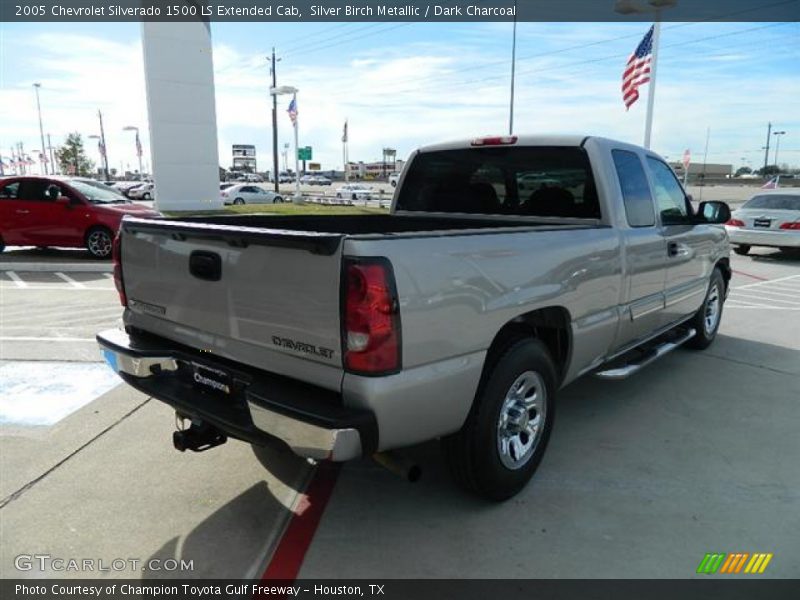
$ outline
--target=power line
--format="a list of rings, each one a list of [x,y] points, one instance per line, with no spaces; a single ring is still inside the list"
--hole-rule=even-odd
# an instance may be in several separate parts
[[[413,22],[409,22],[407,23],[396,24],[388,27],[353,37],[349,37],[340,41],[335,42],[328,44],[322,44],[317,46],[313,46],[293,53],[287,53],[284,58],[288,57],[293,58],[306,54],[345,44],[386,32],[397,29],[417,24]],[[347,33],[356,33],[354,31]],[[368,28],[375,26],[371,25]]]

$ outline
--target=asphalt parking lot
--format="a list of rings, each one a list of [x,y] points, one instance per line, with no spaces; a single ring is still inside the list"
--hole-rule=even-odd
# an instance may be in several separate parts
[[[586,377],[562,391],[551,444],[535,479],[516,499],[492,506],[462,493],[451,484],[436,443],[408,450],[424,471],[421,482],[410,485],[367,459],[317,474],[307,462],[277,454],[266,471],[244,444],[233,442],[202,454],[181,454],[172,449],[173,416],[169,408],[124,386],[106,386],[93,333],[117,325],[121,310],[108,272],[25,272],[24,267],[0,272],[0,396],[34,394],[55,387],[71,398],[85,388],[60,390],[79,381],[96,391],[58,420],[38,425],[42,410],[30,417],[27,406],[4,406],[0,428],[0,577],[90,577],[98,573],[15,567],[20,555],[103,560],[105,565],[124,558],[125,568],[102,573],[114,577],[258,577],[265,573],[314,577],[443,577],[691,578],[706,552],[769,552],[775,554],[764,577],[800,577],[800,447],[797,432],[800,428],[800,259],[769,250],[755,250],[752,257],[733,256],[734,280],[717,342],[703,353],[680,349],[628,380],[613,383]]]

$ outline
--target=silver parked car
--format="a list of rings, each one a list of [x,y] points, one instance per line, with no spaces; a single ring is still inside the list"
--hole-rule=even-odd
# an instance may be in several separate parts
[[[220,194],[224,204],[233,204],[238,205],[260,203],[281,203],[284,201],[283,197],[275,192],[253,184],[236,184],[221,190]]]
[[[731,214],[731,218],[725,225],[735,253],[746,256],[752,246],[761,246],[779,248],[784,251],[800,250],[800,189],[791,189],[760,192]]]

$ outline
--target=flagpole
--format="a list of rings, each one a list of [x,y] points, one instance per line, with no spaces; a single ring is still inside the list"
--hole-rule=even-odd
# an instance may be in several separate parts
[[[661,25],[660,18],[660,11],[657,10],[654,27],[650,78],[648,92],[648,99],[645,128],[644,142],[644,146],[647,150],[651,148],[651,139],[653,114],[656,86],[656,82]]]
[[[300,198],[299,179],[299,155],[298,132],[298,126],[299,120],[297,115],[294,120],[294,133],[295,155],[295,202],[299,202]],[[293,94],[293,103],[296,111],[299,113],[296,100],[297,95],[296,90]]]

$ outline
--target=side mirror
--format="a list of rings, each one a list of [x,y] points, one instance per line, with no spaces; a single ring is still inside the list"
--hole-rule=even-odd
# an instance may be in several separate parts
[[[719,201],[709,201],[705,202],[701,202],[698,208],[697,215],[697,219],[699,223],[719,224],[723,224],[730,220],[731,212],[727,203]]]

